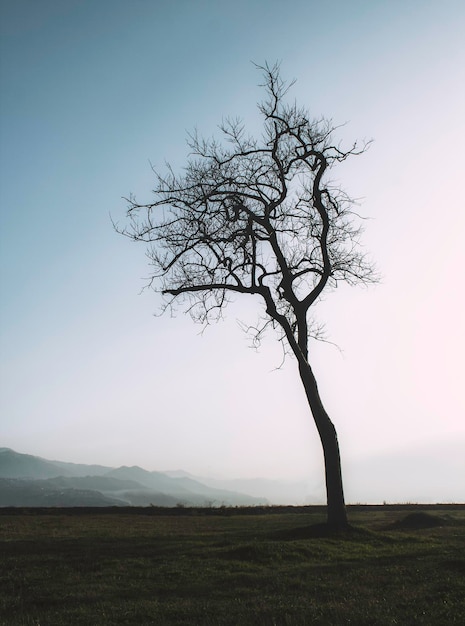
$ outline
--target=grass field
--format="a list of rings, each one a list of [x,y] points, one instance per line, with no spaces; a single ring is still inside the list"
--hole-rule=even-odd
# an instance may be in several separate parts
[[[325,519],[319,508],[175,510],[136,509],[130,510],[0,510],[0,625],[66,626],[111,624],[228,625],[417,625],[465,624],[465,507],[352,507],[348,513],[355,530],[338,536],[325,534],[317,524]]]

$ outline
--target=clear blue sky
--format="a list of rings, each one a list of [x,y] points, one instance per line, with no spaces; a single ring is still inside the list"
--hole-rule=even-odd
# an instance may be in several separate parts
[[[341,180],[353,196],[362,198],[361,212],[369,217],[364,240],[385,279],[371,289],[339,289],[319,306],[319,315],[342,352],[328,345],[314,345],[312,358],[324,400],[340,435],[348,501],[405,500],[465,500],[464,308],[465,222],[463,183],[465,172],[465,5],[462,0],[332,0],[249,1],[119,0],[1,0],[0,166],[1,236],[1,399],[0,444],[27,453],[69,461],[175,469],[221,476],[307,477],[314,501],[323,496],[323,471],[320,447],[291,359],[277,372],[282,357],[272,335],[258,354],[249,349],[235,319],[256,319],[252,303],[238,301],[228,312],[226,321],[199,335],[200,329],[181,313],[176,319],[153,317],[161,302],[153,292],[139,293],[149,272],[143,249],[114,233],[110,218],[122,221],[129,192],[149,201],[154,178],[149,165],[182,167],[186,155],[185,134],[194,128],[209,136],[223,117],[240,115],[256,131],[260,76],[250,63],[281,60],[283,75],[297,79],[293,96],[317,116],[322,114],[346,125],[339,131],[343,140],[374,138],[370,152],[341,169]]]

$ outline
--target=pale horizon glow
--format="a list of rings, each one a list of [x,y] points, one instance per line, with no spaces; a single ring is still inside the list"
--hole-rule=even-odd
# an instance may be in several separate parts
[[[208,137],[225,116],[241,116],[252,132],[258,132],[256,103],[260,98],[260,76],[251,63],[280,60],[284,77],[298,79],[291,94],[299,103],[341,125],[339,137],[344,143],[373,138],[369,152],[334,171],[350,194],[360,199],[360,212],[367,217],[363,241],[384,279],[369,289],[340,287],[319,305],[316,316],[326,324],[329,339],[340,347],[315,342],[311,357],[323,399],[340,437],[347,501],[465,501],[465,408],[463,381],[465,346],[463,285],[465,214],[462,189],[465,161],[461,148],[465,135],[465,5],[460,0],[393,2],[294,1],[284,10],[278,1],[237,2],[232,15],[227,3],[149,1],[10,0],[1,5],[0,150],[0,291],[0,446],[54,460],[112,466],[137,465],[150,470],[183,470],[199,476],[258,477],[308,481],[309,498],[320,502],[324,495],[322,452],[292,358],[281,366],[281,348],[271,333],[258,353],[251,349],[236,320],[254,323],[259,303],[239,298],[225,312],[225,321],[201,331],[186,315],[154,317],[162,302],[154,292],[142,290],[150,270],[142,247],[115,234],[110,220],[124,221],[125,197],[131,193],[148,202],[154,179],[149,164],[162,169],[166,160],[181,169],[187,156],[186,134],[195,128]]]

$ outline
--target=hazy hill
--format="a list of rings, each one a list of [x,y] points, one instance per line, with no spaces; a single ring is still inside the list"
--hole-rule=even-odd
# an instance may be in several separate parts
[[[241,505],[268,504],[265,498],[207,485],[188,476],[174,477],[162,472],[150,472],[138,467],[122,467],[114,469],[98,465],[74,464],[48,460],[30,455],[21,454],[7,448],[0,448],[0,506],[105,506],[109,505],[160,506],[175,506],[179,504],[197,506]]]
[[[93,506],[107,506],[124,505],[124,502],[115,498],[110,498],[95,490],[71,489],[57,489],[46,486],[48,481],[4,478],[0,478],[0,506],[25,507],[70,507]]]
[[[159,491],[169,491],[173,493],[185,494],[189,491],[178,486],[176,480],[161,472],[151,472],[137,466],[128,467],[124,466],[106,472],[105,477],[126,481],[127,480],[136,482],[140,485],[148,489],[153,489]]]
[[[112,469],[111,467],[98,465],[90,465],[70,463],[58,461],[49,461],[60,470],[60,475],[62,475],[79,477],[88,475],[95,476],[102,476]]]
[[[135,481],[151,490],[177,496],[181,503],[190,503],[198,505],[208,503],[216,505],[226,504],[237,505],[268,504],[266,498],[258,496],[252,496],[232,490],[209,486],[193,478],[186,476],[177,477],[161,472],[149,472],[137,466],[129,467],[124,466],[106,473],[106,477],[110,477]]]
[[[174,478],[183,479],[192,479],[213,489],[224,490],[246,494],[253,498],[264,498],[271,504],[282,505],[295,504],[303,505],[314,501],[314,497],[311,492],[309,481],[283,481],[263,478],[237,479],[220,479],[194,476],[182,470],[167,471],[166,474]]]
[[[121,480],[107,476],[90,476],[75,476],[69,477],[61,476],[54,478],[46,479],[47,486],[59,489],[68,488],[91,490],[97,490],[103,492],[117,492],[125,490],[139,490],[145,487],[138,482],[131,480]]]
[[[70,475],[66,469],[59,469],[55,463],[34,456],[25,454],[21,454],[7,448],[0,448],[0,477],[7,478],[29,478],[33,479],[46,478],[62,475]]]

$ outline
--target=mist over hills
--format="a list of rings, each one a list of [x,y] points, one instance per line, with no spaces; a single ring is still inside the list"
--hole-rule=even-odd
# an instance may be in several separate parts
[[[72,488],[58,489],[48,484],[48,480],[26,480],[14,478],[0,478],[0,507],[84,507],[119,506],[123,504],[119,499],[107,497],[98,491]]]
[[[100,465],[88,465],[54,461],[31,455],[19,453],[4,447],[0,449],[0,506],[160,506],[173,507],[178,505],[197,506],[303,505],[324,503],[324,485],[322,471],[306,479],[290,481],[259,478],[237,479],[222,479],[196,476],[185,471],[148,471],[138,466],[117,468]],[[377,454],[356,459],[343,459],[346,502],[377,504],[384,502],[451,503],[465,502],[465,454],[465,442],[459,438],[453,442],[441,442],[395,453]]]
[[[279,505],[320,503],[316,497],[311,492],[309,481],[300,480],[289,481],[264,478],[253,478],[223,479],[207,477],[196,477],[182,470],[165,472],[168,476],[191,478],[196,480],[212,488],[221,489],[225,489],[242,492],[254,497],[262,497],[267,499],[271,503]]]
[[[214,485],[208,485],[182,472],[178,475],[154,471],[150,472],[136,466],[113,468],[97,465],[74,464],[58,461],[52,461],[31,455],[18,453],[8,448],[0,448],[0,506],[150,506],[170,506],[183,505],[187,506],[256,505],[269,503],[267,499],[258,495],[252,495]]]

